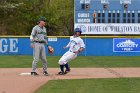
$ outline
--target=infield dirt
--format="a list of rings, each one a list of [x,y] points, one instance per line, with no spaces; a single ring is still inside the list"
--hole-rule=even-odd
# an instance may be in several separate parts
[[[42,85],[49,81],[50,80],[68,79],[75,79],[92,78],[116,78],[133,77],[140,77],[140,68],[71,68],[71,72],[67,74],[62,76],[58,75],[57,74],[59,70],[58,68],[48,68],[49,76],[44,76],[41,71],[43,69],[39,68],[38,70],[39,76],[21,75],[19,74],[24,73],[30,73],[31,69],[32,68],[0,68],[0,93],[33,93],[33,91],[34,91]]]

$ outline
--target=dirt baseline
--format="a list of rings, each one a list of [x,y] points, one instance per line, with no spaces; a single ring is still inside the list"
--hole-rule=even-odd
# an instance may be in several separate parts
[[[44,84],[49,80],[67,79],[74,79],[91,78],[116,78],[133,77],[140,77],[140,68],[71,68],[71,72],[66,75],[61,76],[57,74],[59,70],[59,68],[48,68],[49,76],[46,76],[42,75],[42,70],[40,67],[38,70],[39,76],[21,75],[19,74],[24,73],[30,73],[31,69],[32,68],[0,68],[0,93],[32,93],[39,87]]]

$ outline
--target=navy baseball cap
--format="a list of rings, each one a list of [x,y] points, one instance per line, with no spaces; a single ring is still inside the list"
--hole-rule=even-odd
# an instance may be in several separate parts
[[[80,32],[81,33],[82,32],[80,28],[75,28],[74,32],[75,31],[76,32]]]
[[[46,18],[42,16],[42,17],[39,18],[38,21],[44,21],[45,23],[46,19]]]

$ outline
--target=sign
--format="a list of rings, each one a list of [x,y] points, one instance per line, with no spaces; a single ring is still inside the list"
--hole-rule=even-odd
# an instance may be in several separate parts
[[[49,41],[57,42],[57,38],[48,38],[48,42]]]
[[[90,2],[90,0],[85,0],[85,4],[89,4]]]
[[[109,4],[109,0],[101,0],[101,3],[104,4]]]
[[[140,52],[140,38],[135,39],[137,38],[114,38],[113,41],[113,52]]]
[[[98,23],[94,24],[88,23],[85,25],[81,23],[75,23],[75,28],[81,28],[82,32],[82,34],[137,34],[135,35],[140,34],[140,24],[125,24],[121,23],[117,24],[118,23],[114,24],[116,23],[112,24],[108,24]]]
[[[80,4],[86,3],[85,2],[85,0],[80,0]]]
[[[120,4],[131,4],[131,0],[120,0]]]
[[[13,53],[17,53],[18,51],[18,46],[17,48],[18,40],[17,38],[8,38],[10,39],[6,38],[0,38],[0,53],[4,53],[8,52]]]
[[[140,26],[138,18],[138,12],[140,8],[139,4],[140,2],[140,0],[103,0],[74,0],[74,28],[79,27],[81,28],[83,33],[81,34],[90,34],[111,35],[115,35],[113,34],[120,35],[135,35],[140,34]],[[132,5],[128,6],[128,4],[130,4],[133,3],[134,5],[133,7]]]
[[[88,17],[90,17],[90,13],[84,12],[80,13],[82,12],[77,13],[76,17],[77,15],[76,21],[79,23],[90,23],[91,21],[92,20]]]

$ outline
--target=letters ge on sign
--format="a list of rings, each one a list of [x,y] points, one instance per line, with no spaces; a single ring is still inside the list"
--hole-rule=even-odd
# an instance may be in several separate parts
[[[1,38],[0,41],[0,53],[11,52],[18,52],[18,48],[17,46],[18,42],[18,39],[16,38],[8,38],[10,39],[6,38]]]

